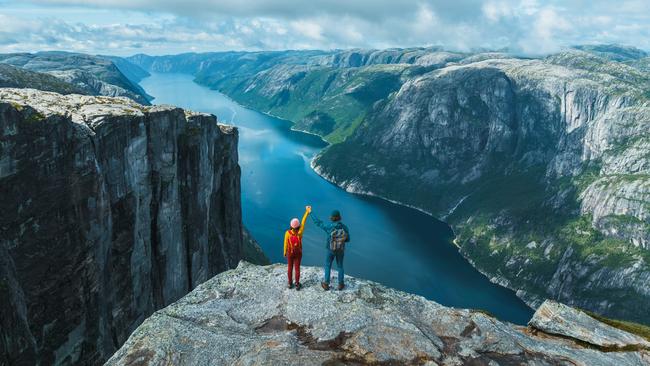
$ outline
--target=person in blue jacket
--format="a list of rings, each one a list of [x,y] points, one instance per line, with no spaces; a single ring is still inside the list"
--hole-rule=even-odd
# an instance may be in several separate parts
[[[341,214],[337,209],[331,212],[329,223],[325,223],[312,215],[312,218],[315,224],[327,233],[327,252],[324,270],[324,277],[321,285],[326,292],[330,287],[330,278],[332,262],[336,259],[338,274],[338,291],[343,290],[345,286],[344,281],[344,271],[343,264],[345,244],[350,241],[349,228],[341,222]]]

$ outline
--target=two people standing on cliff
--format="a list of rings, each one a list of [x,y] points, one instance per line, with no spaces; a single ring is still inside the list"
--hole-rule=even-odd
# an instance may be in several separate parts
[[[330,287],[330,279],[332,262],[336,259],[338,274],[338,290],[342,290],[345,288],[344,279],[344,269],[343,264],[345,244],[350,241],[349,229],[341,221],[341,213],[337,210],[333,210],[330,216],[330,222],[325,223],[312,215],[312,219],[317,226],[324,230],[327,234],[327,240],[325,264],[323,280],[321,283],[322,288],[327,291]],[[302,257],[302,241],[306,220],[312,211],[311,206],[307,206],[301,221],[295,218],[290,221],[290,228],[285,232],[284,247],[284,255],[287,259],[288,267],[288,288],[294,288],[293,278],[292,274],[295,274],[295,286],[296,290],[301,290],[300,277],[300,264]]]

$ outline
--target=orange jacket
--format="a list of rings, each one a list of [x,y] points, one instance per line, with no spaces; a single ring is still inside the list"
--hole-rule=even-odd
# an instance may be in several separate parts
[[[306,220],[309,214],[310,213],[306,210],[301,221],[301,225],[299,228],[297,233],[296,234],[301,238],[302,238],[305,226]],[[283,255],[285,256],[287,255],[287,251],[288,243],[290,235],[289,231],[285,231],[284,244],[284,248]],[[289,230],[293,230],[295,229],[291,229]]]

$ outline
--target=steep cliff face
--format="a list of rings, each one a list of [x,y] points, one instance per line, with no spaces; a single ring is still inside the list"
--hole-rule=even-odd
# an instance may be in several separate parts
[[[454,61],[458,61],[465,57],[467,54],[446,51],[438,47],[432,47],[426,48],[418,47],[403,49],[398,48],[388,49],[357,49],[333,51],[327,54],[313,57],[310,63],[315,65],[339,68],[361,67],[373,65],[406,64],[423,66],[442,65]]]
[[[304,267],[304,289],[298,292],[286,289],[283,279],[284,267],[280,265],[258,267],[242,262],[236,269],[221,274],[203,284],[179,301],[156,313],[139,327],[120,350],[108,361],[107,365],[201,365],[208,364],[231,365],[522,365],[641,366],[650,363],[650,341],[599,322],[581,311],[549,301],[535,314],[528,328],[501,322],[482,312],[448,308],[423,298],[386,288],[376,283],[350,277],[346,278],[347,290],[324,292],[319,285],[321,268]]]
[[[0,364],[98,364],[107,359],[142,321],[154,311],[173,302],[215,274],[235,266],[241,257],[242,231],[236,128],[218,125],[214,116],[193,113],[169,106],[145,107],[127,99],[71,95],[67,96],[28,89],[0,89],[0,299]]]
[[[350,191],[378,195],[418,207],[450,222],[455,229],[462,252],[482,271],[496,282],[512,288],[534,308],[545,298],[551,298],[610,315],[647,322],[650,306],[650,255],[648,251],[650,188],[647,147],[650,122],[649,75],[623,64],[580,51],[569,51],[540,60],[488,59],[448,66],[406,81],[397,92],[377,105],[351,138],[330,148],[313,163],[319,173]]]
[[[138,83],[142,80],[150,75],[150,73],[136,65],[121,57],[101,55],[100,57],[110,60],[119,70],[127,79],[134,83]]]

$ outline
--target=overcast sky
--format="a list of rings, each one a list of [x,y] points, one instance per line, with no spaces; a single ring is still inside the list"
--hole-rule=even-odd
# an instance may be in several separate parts
[[[187,0],[183,1],[161,0],[0,0],[0,52],[59,50],[121,55],[140,53],[167,54],[193,51],[246,50],[362,48],[379,48],[440,45],[453,50],[468,50],[476,48],[500,49],[507,48],[514,52],[528,54],[545,54],[569,45],[597,43],[620,43],[650,50],[650,0],[565,0],[393,0]]]

